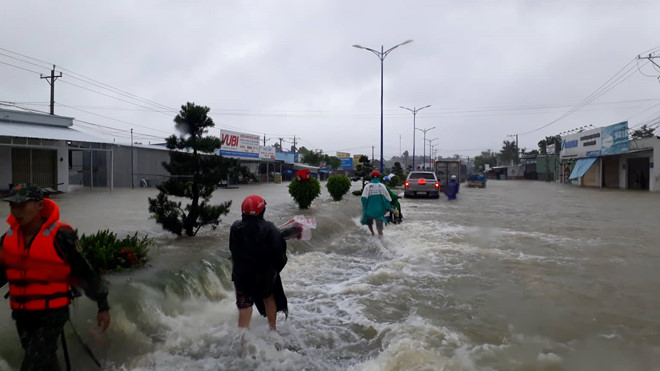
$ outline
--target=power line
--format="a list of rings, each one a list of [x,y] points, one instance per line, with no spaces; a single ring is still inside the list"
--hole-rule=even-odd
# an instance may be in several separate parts
[[[63,80],[60,82],[70,85],[83,89],[102,95],[108,97],[121,101],[131,104],[157,112],[167,116],[169,116],[169,115],[162,111],[155,110],[155,109],[132,102],[113,96],[85,87],[69,82],[65,80]]]
[[[25,68],[21,67],[8,63],[0,61],[0,64],[2,64],[13,67],[26,71],[34,73],[39,75],[41,73]]]
[[[168,134],[172,134],[171,132],[163,131],[164,130],[155,129],[142,125],[137,124],[126,121],[95,113],[80,109],[67,105],[59,103],[56,105],[65,107],[78,111],[83,112],[100,117],[108,119],[126,124],[143,128]]]
[[[626,80],[633,74],[629,73],[634,70],[635,66],[629,67],[629,66],[636,61],[634,59],[629,62],[592,93],[572,108],[549,123],[530,131],[519,133],[519,135],[524,135],[536,132],[551,125],[573,114],[603,95]],[[622,70],[627,70],[621,75],[620,76]]]
[[[47,70],[50,67],[45,67],[41,65],[27,61],[23,59],[12,56],[4,53],[0,53],[0,55],[4,56],[8,58],[14,59],[22,62],[28,64],[35,66],[39,68],[42,68]]]
[[[70,75],[69,77],[103,89],[109,90],[116,94],[118,94],[148,104],[155,106],[162,110],[173,112],[177,110],[159,103],[136,95],[91,78],[83,75],[64,67],[60,66],[60,70],[67,71]],[[1,50],[48,65],[49,66],[53,65],[53,63],[46,62],[29,56],[6,49],[0,48]],[[47,69],[47,67],[19,58],[4,53],[0,53],[0,55],[17,60],[38,67]],[[28,70],[32,73],[36,71]],[[17,68],[22,68],[17,66],[13,66]]]
[[[0,50],[24,57],[27,58],[40,62],[48,66],[43,68],[48,68],[54,63],[44,61],[39,59],[34,58],[30,56],[29,56],[19,53],[3,48],[0,48]]]
[[[62,67],[59,68],[63,70],[75,75],[82,77],[83,78],[79,78],[75,76],[68,76],[74,79],[81,81],[100,88],[112,91],[112,92],[128,98],[136,100],[142,103],[148,104],[152,105],[160,110],[164,110],[170,112],[177,112],[177,110],[175,109],[136,95],[122,90],[109,85],[90,78],[84,76]]]

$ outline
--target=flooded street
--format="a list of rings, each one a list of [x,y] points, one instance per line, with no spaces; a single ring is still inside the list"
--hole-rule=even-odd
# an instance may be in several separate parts
[[[386,226],[384,239],[373,237],[360,223],[360,198],[349,194],[341,202],[332,202],[322,182],[322,196],[302,213],[287,193],[287,183],[258,185],[216,191],[214,198],[234,201],[231,210],[217,230],[203,229],[196,238],[177,237],[164,231],[148,216],[147,197],[156,195],[156,189],[80,190],[54,197],[60,206],[62,219],[87,234],[106,228],[123,235],[137,232],[156,238],[157,244],[150,252],[150,264],[139,271],[109,275],[112,324],[105,336],[95,330],[95,304],[85,298],[77,300],[71,314],[78,331],[109,370],[215,370],[219,369],[298,370],[431,370],[660,370],[660,193],[577,188],[553,183],[514,181],[489,181],[486,189],[462,189],[456,202],[439,199],[402,199],[403,224]],[[266,219],[280,225],[296,214],[316,217],[318,226],[311,241],[289,241],[289,262],[281,274],[289,301],[290,318],[278,317],[278,333],[269,333],[266,320],[255,314],[242,348],[231,279],[228,246],[229,225],[240,216],[240,201],[249,194],[261,194],[267,201]],[[0,308],[0,370],[17,369],[23,354],[6,301]],[[71,334],[68,341],[74,369],[91,370],[95,367]],[[8,207],[1,204],[0,217],[6,219]]]

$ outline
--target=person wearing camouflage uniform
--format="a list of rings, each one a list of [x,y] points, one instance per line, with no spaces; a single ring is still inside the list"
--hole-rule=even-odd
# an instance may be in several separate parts
[[[66,224],[59,222],[59,208],[53,200],[46,199],[38,186],[22,184],[13,188],[3,200],[9,202],[11,214],[7,220],[11,227],[0,239],[0,288],[8,282],[10,304],[22,346],[26,352],[20,370],[60,370],[56,353],[58,337],[62,335],[65,322],[69,319],[69,305],[76,288],[81,288],[90,299],[97,302],[98,310],[97,323],[105,332],[110,322],[107,285],[84,258],[79,247],[76,232]],[[51,231],[56,231],[53,237]]]

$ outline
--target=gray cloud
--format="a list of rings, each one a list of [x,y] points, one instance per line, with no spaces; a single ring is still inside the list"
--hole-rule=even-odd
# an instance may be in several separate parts
[[[46,61],[171,108],[172,112],[156,113],[67,84],[77,84],[112,95],[108,90],[82,83],[66,70],[56,85],[56,102],[79,109],[57,106],[57,113],[120,129],[126,134],[132,125],[79,111],[83,110],[140,125],[134,130],[159,137],[174,131],[172,119],[179,106],[189,100],[209,106],[218,127],[276,137],[300,137],[302,145],[327,151],[345,150],[370,154],[373,144],[377,158],[380,138],[380,61],[371,53],[350,47],[354,43],[373,48],[389,47],[411,38],[415,42],[393,51],[384,62],[385,158],[412,149],[412,114],[397,107],[433,105],[416,116],[418,128],[437,126],[427,137],[435,138],[441,155],[476,154],[482,149],[499,149],[507,134],[527,132],[551,122],[597,89],[638,54],[658,46],[657,2],[637,2],[635,6],[623,1],[574,2],[490,1],[441,2],[268,1],[240,2],[117,1],[103,4],[81,1],[23,1],[4,4],[6,16],[0,27],[0,47]],[[630,77],[584,109],[540,131],[519,137],[521,146],[531,150],[542,137],[587,124],[602,126],[629,119],[632,126],[660,115],[660,107],[643,112],[660,102],[660,87],[656,79],[644,76],[634,66]],[[35,74],[0,63],[0,100],[16,102],[48,102],[48,85]],[[33,61],[42,68],[0,55],[0,61],[47,74],[48,65]],[[645,65],[641,72],[659,74]],[[44,104],[28,107],[48,110]],[[424,146],[418,134],[417,148]]]

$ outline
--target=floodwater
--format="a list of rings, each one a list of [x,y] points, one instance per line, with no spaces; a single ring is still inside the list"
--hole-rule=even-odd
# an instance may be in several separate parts
[[[325,189],[309,210],[299,211],[288,194],[286,184],[257,185],[216,191],[217,200],[234,199],[232,210],[217,230],[205,229],[195,238],[176,237],[161,230],[147,215],[147,197],[157,194],[154,189],[116,190],[79,190],[56,197],[63,218],[85,234],[108,228],[122,235],[138,232],[155,238],[158,245],[151,250],[149,267],[133,272],[110,275],[112,326],[104,336],[95,329],[95,305],[84,297],[76,302],[72,314],[76,328],[108,370],[216,370],[220,369],[303,370],[660,370],[660,193],[589,189],[551,183],[514,181],[489,181],[487,189],[462,189],[456,202],[443,199],[403,199],[404,223],[386,227],[384,238],[371,237],[367,229],[359,224],[360,202],[350,194],[340,202],[331,201]],[[238,331],[227,241],[230,223],[239,217],[240,200],[252,193],[264,195],[268,203],[266,217],[279,225],[298,213],[316,217],[318,225],[311,241],[289,241],[289,263],[281,274],[291,310],[288,320],[278,317],[278,333],[268,332],[266,321],[255,313],[249,332]],[[7,304],[0,306],[0,369],[18,369],[22,353]],[[75,370],[91,370],[95,368],[66,326]],[[8,208],[1,208],[0,217],[6,218]]]

